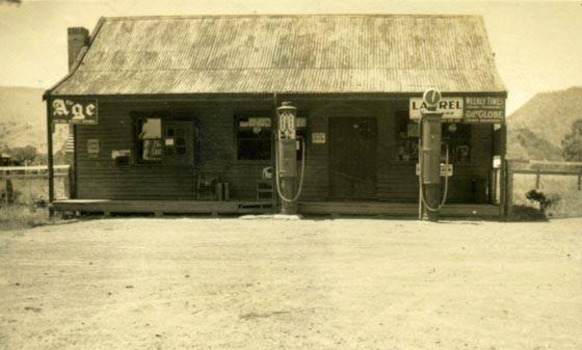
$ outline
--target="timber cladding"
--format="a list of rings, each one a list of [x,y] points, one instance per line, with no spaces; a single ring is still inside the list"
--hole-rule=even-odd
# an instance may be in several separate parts
[[[218,102],[154,100],[143,102],[99,99],[99,125],[76,125],[76,186],[78,199],[185,199],[199,199],[198,187],[200,174],[215,174],[220,182],[229,184],[230,198],[234,200],[257,200],[257,183],[262,177],[263,169],[273,165],[271,160],[237,160],[237,123],[235,117],[240,112],[274,115],[275,104],[273,100],[223,101]],[[306,138],[306,168],[302,201],[322,201],[334,199],[331,183],[336,175],[344,178],[345,184],[353,186],[355,192],[342,199],[373,199],[392,202],[414,202],[418,200],[418,179],[415,175],[415,160],[399,160],[399,122],[398,113],[407,110],[408,98],[370,101],[345,99],[291,99],[307,119]],[[151,164],[139,164],[136,160],[136,114],[157,113],[163,115],[162,124],[169,125],[176,121],[190,123],[195,133],[192,162],[185,163],[164,161]],[[479,189],[487,186],[492,168],[493,148],[493,124],[475,124],[470,126],[470,161],[455,165],[449,193],[449,201],[468,203],[479,201]],[[350,180],[351,173],[332,174],[330,170],[330,154],[346,151],[347,143],[333,138],[333,121],[341,117],[347,133],[350,126],[365,138],[373,131],[375,152],[363,152],[371,154],[366,170],[375,169],[374,173],[364,177],[375,182],[360,191],[359,178]],[[131,152],[128,163],[115,163],[111,153]],[[314,142],[313,134],[325,134],[325,139]],[[364,124],[374,129],[361,130]],[[168,149],[171,144],[166,144],[163,149]],[[363,197],[359,191],[366,192]]]

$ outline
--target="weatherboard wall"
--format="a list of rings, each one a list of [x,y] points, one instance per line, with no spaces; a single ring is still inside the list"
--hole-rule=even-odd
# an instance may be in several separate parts
[[[231,200],[257,200],[257,181],[261,179],[262,169],[272,165],[271,161],[241,161],[236,159],[236,134],[234,116],[239,111],[274,111],[274,100],[219,101],[215,102],[119,101],[99,100],[99,124],[94,126],[77,126],[76,159],[77,198],[85,199],[196,199],[197,175],[201,172],[219,174],[221,182],[229,183]],[[407,100],[373,101],[299,99],[295,101],[297,107],[307,114],[307,132],[306,163],[304,189],[301,200],[310,201],[324,201],[329,200],[329,118],[356,117],[377,117],[377,146],[376,199],[393,202],[415,202],[418,195],[418,179],[415,175],[415,163],[396,161],[397,143],[397,126],[396,111],[407,109]],[[168,110],[173,117],[190,118],[199,128],[198,165],[184,166],[164,164],[143,164],[115,165],[111,155],[112,150],[134,149],[133,124],[131,113],[137,111],[155,111]],[[470,164],[455,166],[449,192],[450,202],[474,202],[475,178],[488,179],[492,167],[493,145],[493,130],[490,124],[472,125],[471,143],[472,149]],[[87,139],[99,139],[99,153],[97,157],[90,157],[87,151]],[[316,132],[326,133],[328,140],[325,144],[313,144],[311,135]]]

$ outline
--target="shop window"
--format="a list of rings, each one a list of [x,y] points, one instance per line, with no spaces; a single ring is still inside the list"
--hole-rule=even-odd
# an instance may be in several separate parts
[[[405,162],[418,162],[418,143],[419,127],[418,123],[412,122],[409,117],[409,112],[406,110],[395,112],[397,124],[397,134],[396,138],[397,142],[397,160]]]
[[[271,154],[272,140],[273,122],[267,111],[262,113],[251,113],[238,115],[235,117],[237,132],[237,160],[271,160]],[[301,161],[302,155],[302,144],[299,139],[302,138],[306,141],[306,128],[307,120],[301,112],[296,120],[297,154],[297,159]]]
[[[442,134],[443,145],[442,152],[442,158],[445,158],[446,151],[445,144],[449,144],[449,159],[451,163],[462,164],[471,163],[471,124],[463,124],[457,123],[453,124],[443,123]]]
[[[184,128],[173,126],[166,126],[165,145],[165,155],[170,156],[181,156],[186,155],[188,150],[187,146],[186,137],[186,131]]]
[[[442,123],[442,143],[443,145],[441,155],[442,161],[445,161],[446,149],[446,143],[449,147],[449,159],[451,163],[462,164],[471,162],[471,125],[458,123]],[[396,111],[397,129],[397,160],[405,162],[418,162],[418,148],[419,124],[410,120],[408,111]]]
[[[163,150],[162,127],[162,121],[160,117],[140,117],[136,119],[136,159],[138,163],[159,163],[162,159]]]
[[[245,115],[239,115],[235,117],[237,134],[237,160],[271,160],[272,120],[266,113],[257,113],[253,116]]]

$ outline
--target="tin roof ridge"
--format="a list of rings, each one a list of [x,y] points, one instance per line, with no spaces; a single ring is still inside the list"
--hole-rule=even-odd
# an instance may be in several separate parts
[[[203,14],[181,15],[155,15],[133,16],[108,16],[102,17],[107,21],[130,20],[144,20],[181,19],[187,20],[190,19],[199,19],[242,18],[297,18],[320,17],[377,17],[381,18],[394,17],[434,18],[482,18],[481,14],[438,14],[390,13],[334,13],[290,14],[272,13],[258,14],[249,13],[247,14]]]

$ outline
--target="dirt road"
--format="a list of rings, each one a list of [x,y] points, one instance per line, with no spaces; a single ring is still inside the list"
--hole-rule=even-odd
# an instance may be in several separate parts
[[[448,222],[434,224],[405,221],[361,219],[309,220],[177,219],[108,219],[42,227],[20,232],[0,232],[0,349],[322,349],[577,349],[582,349],[582,219],[557,220],[547,223]]]

